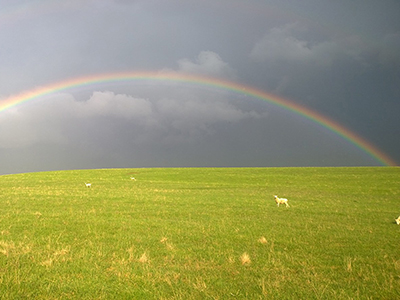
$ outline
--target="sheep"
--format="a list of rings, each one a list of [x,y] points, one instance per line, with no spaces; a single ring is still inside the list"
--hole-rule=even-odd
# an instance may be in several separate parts
[[[91,187],[91,183],[87,183],[85,182],[86,187],[89,188]]]
[[[279,198],[279,197],[275,195],[274,197],[278,207],[279,207],[279,204],[285,204],[287,208],[288,206],[289,208],[288,200],[284,198]]]
[[[130,179],[136,181],[136,178],[134,177],[130,177]]]
[[[398,226],[399,224],[400,226],[400,216],[396,219],[395,220]]]

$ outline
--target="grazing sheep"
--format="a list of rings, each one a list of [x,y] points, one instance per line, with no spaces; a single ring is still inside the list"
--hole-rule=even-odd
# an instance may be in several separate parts
[[[400,226],[400,216],[396,219],[395,220],[398,226],[399,224]]]
[[[86,187],[89,188],[91,187],[91,183],[87,183],[85,182]]]
[[[279,207],[279,204],[285,204],[287,208],[288,206],[289,208],[288,200],[284,198],[279,198],[279,197],[275,195],[274,197],[278,207]]]
[[[130,179],[136,181],[136,178],[134,177],[130,177]]]

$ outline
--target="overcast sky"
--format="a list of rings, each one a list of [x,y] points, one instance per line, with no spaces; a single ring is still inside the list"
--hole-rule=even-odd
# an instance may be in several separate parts
[[[400,0],[380,0],[327,1],[315,0],[157,0],[0,0],[0,102],[26,91],[79,77],[121,72],[154,71],[193,74],[222,79],[254,87],[286,99],[330,118],[378,148],[399,164],[400,156]],[[79,88],[70,88],[0,112],[0,174],[66,169],[129,167],[202,166],[372,166],[381,164],[376,159],[339,135],[300,115],[261,100],[227,90],[176,82],[127,82],[95,84]]]

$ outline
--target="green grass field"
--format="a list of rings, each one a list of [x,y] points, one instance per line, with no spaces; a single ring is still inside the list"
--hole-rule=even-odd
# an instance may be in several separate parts
[[[0,299],[400,299],[400,228],[393,220],[400,215],[400,169],[396,167],[364,167],[360,168],[192,168],[84,170],[35,173],[0,176]],[[277,207],[273,198],[274,194],[289,199],[290,208]],[[86,188],[84,182],[92,182],[92,188]]]

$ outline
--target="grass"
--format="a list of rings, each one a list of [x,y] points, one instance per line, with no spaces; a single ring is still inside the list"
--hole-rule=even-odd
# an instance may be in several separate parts
[[[362,168],[193,168],[84,170],[35,173],[0,176],[0,299],[356,299],[400,299],[400,227],[393,221],[400,213],[400,169],[396,167],[366,167]],[[290,208],[276,206],[272,195],[289,198]],[[92,188],[86,188],[84,182],[92,182]],[[130,180],[133,175],[138,181]]]

